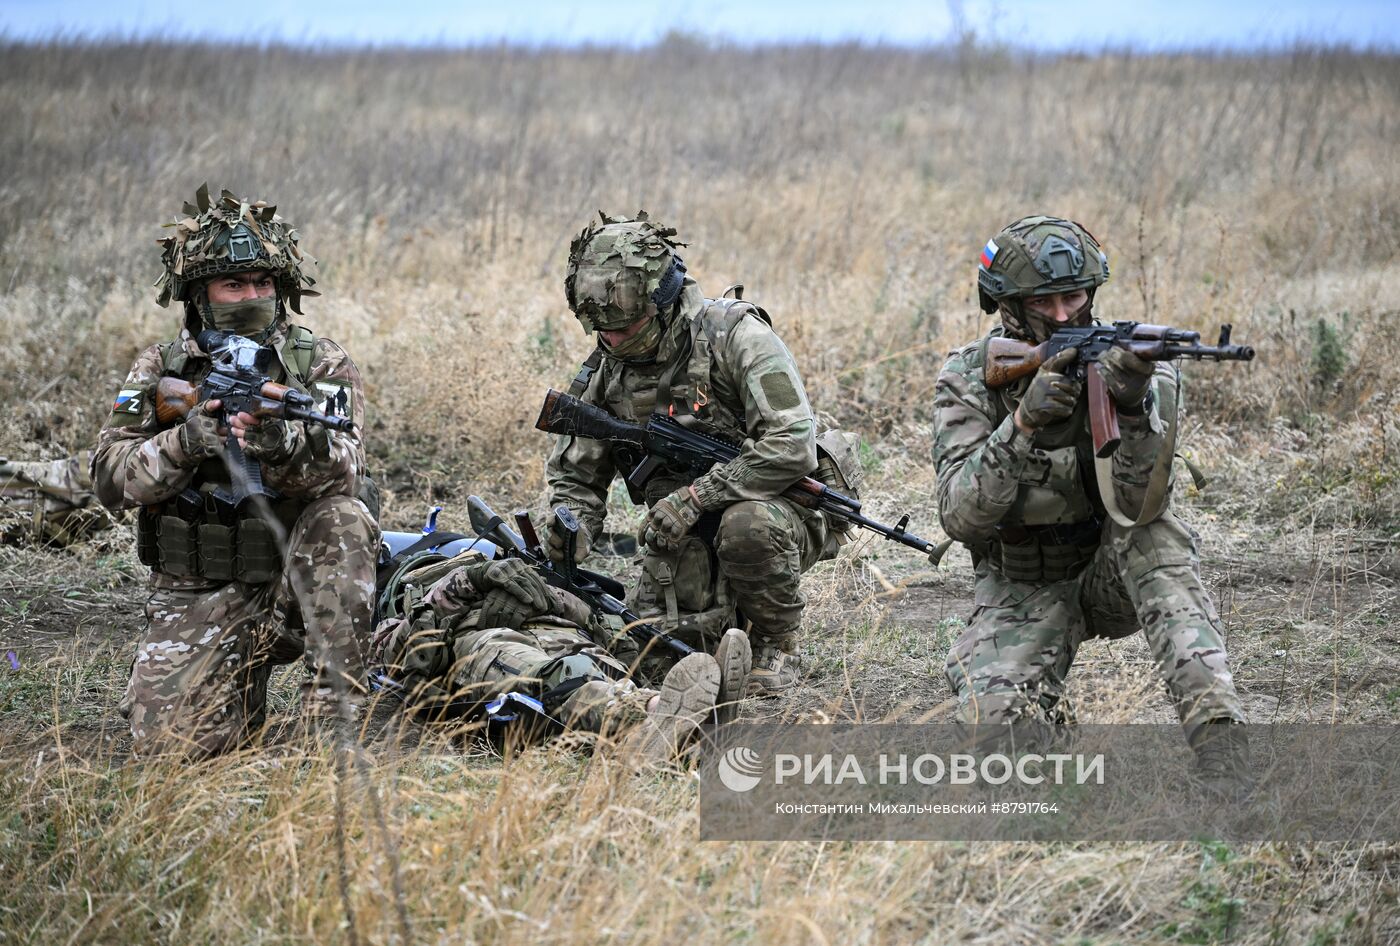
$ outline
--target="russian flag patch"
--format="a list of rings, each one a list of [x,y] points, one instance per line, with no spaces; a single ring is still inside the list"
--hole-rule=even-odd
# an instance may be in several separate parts
[[[117,395],[112,407],[113,413],[141,414],[141,403],[143,391],[139,389],[122,389]]]
[[[999,250],[998,246],[993,239],[989,239],[983,249],[980,256],[980,262],[983,267],[990,267],[995,257]]]

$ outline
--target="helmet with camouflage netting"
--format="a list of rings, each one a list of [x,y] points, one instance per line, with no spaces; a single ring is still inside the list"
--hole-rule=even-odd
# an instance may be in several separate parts
[[[676,249],[687,244],[674,241],[676,230],[651,221],[645,211],[639,211],[635,217],[613,217],[599,211],[601,223],[586,227],[572,240],[565,280],[565,292],[568,305],[587,331],[621,329],[637,321],[644,313],[649,300],[663,313],[679,298],[684,281],[686,268]]]
[[[157,281],[159,305],[166,306],[172,300],[193,303],[203,282],[211,276],[266,269],[274,278],[279,297],[295,312],[300,313],[300,297],[319,295],[310,288],[316,282],[307,270],[316,262],[298,248],[299,233],[277,215],[275,207],[263,201],[247,202],[225,189],[217,200],[211,201],[207,183],[198,189],[194,203],[184,203],[181,217],[165,226],[174,228],[174,234],[158,241],[163,248],[162,259],[165,269]]]
[[[1068,219],[1034,214],[1020,219],[1005,227],[987,242],[979,258],[978,285],[980,306],[989,314],[1001,310],[1009,327],[1030,335],[1021,301],[1030,297],[1087,290],[1091,304],[1095,290],[1109,278],[1108,261],[1098,242],[1082,225]]]

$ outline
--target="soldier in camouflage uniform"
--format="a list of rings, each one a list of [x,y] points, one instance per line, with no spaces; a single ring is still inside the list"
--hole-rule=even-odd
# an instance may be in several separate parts
[[[138,645],[121,711],[128,717],[138,751],[177,748],[199,757],[235,748],[258,730],[264,719],[266,686],[271,667],[304,657],[311,678],[302,687],[302,715],[307,718],[353,719],[364,679],[363,649],[369,640],[378,529],[360,494],[366,465],[361,439],[366,405],[359,372],[341,346],[288,321],[313,283],[295,233],[265,202],[248,203],[227,192],[212,202],[204,186],[165,239],[159,303],[183,302],[184,326],[175,340],[150,346],[137,357],[115,401],[92,461],[92,480],[99,499],[110,509],[138,506],[138,555],[152,570],[145,636]],[[220,426],[217,401],[205,401],[169,427],[155,417],[155,385],[165,375],[199,384],[212,362],[195,339],[204,327],[235,332],[277,352],[271,376],[354,421],[350,432],[242,413],[228,417],[228,430]],[[247,456],[257,461],[274,498],[233,505],[218,498],[231,481],[225,443],[230,429]]]
[[[92,489],[89,471],[92,451],[84,451],[71,457],[49,461],[16,461],[0,458],[0,542],[34,541],[45,544],[68,545],[82,541],[112,525],[116,520],[97,501]]]
[[[565,283],[567,302],[586,331],[598,333],[598,346],[582,367],[569,392],[628,422],[644,423],[653,411],[666,412],[702,432],[744,445],[740,457],[697,477],[663,468],[641,488],[628,484],[632,500],[649,508],[641,534],[645,547],[631,605],[696,647],[713,647],[721,631],[734,623],[735,608],[751,623],[754,664],[749,686],[754,695],[774,695],[793,686],[798,678],[795,653],[805,599],[799,587],[800,574],[835,551],[838,540],[823,516],[781,497],[783,490],[818,468],[818,433],[797,366],[761,308],[734,298],[707,299],[685,270],[672,229],[658,225],[642,213],[631,219],[602,216],[602,224],[587,227],[572,241]],[[563,502],[577,515],[581,528],[580,550],[602,529],[608,491],[616,476],[629,473],[640,457],[622,455],[608,443],[560,436],[546,464],[551,506]],[[551,519],[548,551],[562,556],[564,536]]]
[[[613,735],[629,730],[623,751],[658,762],[673,755],[717,706],[726,719],[741,696],[750,661],[749,643],[740,630],[727,632],[715,657],[697,651],[672,665],[659,689],[638,688],[629,677],[629,667],[613,653],[618,631],[600,621],[578,597],[545,584],[540,575],[518,559],[487,561],[471,551],[463,556],[424,569],[405,590],[401,616],[381,622],[372,645],[373,664],[383,667],[406,703],[425,719],[463,719],[474,725],[504,728],[530,739],[565,729]],[[437,569],[451,570],[436,579]]]
[[[951,354],[936,382],[933,450],[942,527],[970,550],[976,571],[975,611],[948,655],[946,673],[966,722],[1000,722],[1023,718],[1054,718],[1067,674],[1080,643],[1090,637],[1119,638],[1142,629],[1187,735],[1207,771],[1242,763],[1245,727],[1211,725],[1245,721],[1229,670],[1221,623],[1201,580],[1196,535],[1162,503],[1128,525],[1107,514],[1094,475],[1092,442],[1080,383],[1064,373],[1077,355],[1071,350],[1049,360],[1031,377],[999,391],[987,388],[983,371],[988,338],[996,334],[1039,343],[1059,327],[1090,324],[1095,290],[1108,279],[1107,257],[1083,226],[1055,217],[1031,216],[1012,223],[987,243],[979,269],[979,296],[986,313],[1000,312],[1001,323],[990,335]],[[1142,510],[1157,453],[1170,449],[1166,426],[1174,423],[1181,379],[1172,363],[1151,363],[1116,347],[1098,364],[1120,417],[1122,443],[1112,459],[1111,482],[1121,510]]]

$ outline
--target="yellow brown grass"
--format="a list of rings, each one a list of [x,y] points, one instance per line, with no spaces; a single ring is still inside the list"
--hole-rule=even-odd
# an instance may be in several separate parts
[[[1186,449],[1218,482],[1178,500],[1202,531],[1243,688],[1281,698],[1283,719],[1396,719],[1395,575],[1400,181],[1396,155],[1400,60],[1311,47],[1271,56],[1040,57],[804,47],[744,51],[675,40],[641,52],[257,50],[158,44],[0,48],[0,454],[55,456],[90,444],[135,352],[174,331],[175,315],[152,305],[158,229],[202,181],[278,202],[322,263],[324,298],[307,302],[307,323],[348,347],[368,381],[371,461],[387,489],[386,525],[413,526],[427,502],[455,499],[445,524],[465,528],[460,500],[476,491],[509,508],[541,498],[543,443],[530,426],[544,387],[567,381],[589,344],[563,306],[561,276],[568,239],[594,211],[648,209],[692,243],[685,258],[708,292],[742,280],[795,351],[818,409],[866,435],[869,507],[887,518],[909,509],[921,534],[937,534],[927,437],[932,381],[946,351],[986,329],[973,294],[976,251],[999,225],[1033,210],[1072,215],[1103,239],[1114,271],[1098,313],[1212,331],[1225,320],[1261,354],[1251,366],[1190,366]],[[547,748],[500,760],[431,739],[411,749],[380,739],[357,766],[293,742],[189,768],[128,760],[116,705],[139,610],[135,563],[120,544],[70,554],[4,550],[0,642],[23,655],[21,671],[0,670],[0,942],[397,942],[445,942],[1092,942],[1382,943],[1396,934],[1397,853],[1394,847],[1157,845],[698,844],[693,778],[628,775],[606,758]],[[810,685],[775,712],[794,717],[920,718],[942,705],[941,656],[966,609],[966,559],[933,574],[902,553],[865,541],[811,578]],[[1086,646],[1071,694],[1092,721],[1158,720],[1168,712],[1138,643]],[[376,789],[399,864],[400,897],[367,795]],[[274,718],[295,712],[290,672],[273,689]],[[1342,350],[1340,363],[1318,358],[1328,331]]]

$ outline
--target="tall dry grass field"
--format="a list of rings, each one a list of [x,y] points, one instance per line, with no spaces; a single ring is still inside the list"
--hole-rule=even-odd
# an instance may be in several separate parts
[[[1400,59],[1307,47],[1275,56],[1027,57],[977,50],[913,52],[842,47],[733,50],[675,40],[641,52],[231,50],[194,45],[4,46],[0,58],[0,455],[53,457],[90,444],[136,351],[174,332],[176,315],[152,304],[159,229],[202,182],[277,202],[323,265],[306,322],[349,348],[367,378],[371,461],[387,491],[386,526],[413,528],[430,502],[446,502],[445,524],[464,529],[463,498],[476,491],[507,507],[540,501],[545,443],[530,427],[544,387],[566,381],[590,344],[563,306],[562,271],[569,239],[596,210],[646,210],[680,229],[691,271],[711,293],[743,281],[795,352],[818,410],[865,435],[870,508],[937,535],[928,435],[932,382],[946,352],[986,330],[974,296],[976,252],[1002,223],[1036,210],[1076,217],[1104,242],[1114,275],[1096,305],[1100,316],[1166,322],[1212,333],[1224,321],[1261,353],[1252,365],[1189,365],[1184,448],[1214,479],[1203,493],[1179,483],[1176,506],[1202,533],[1207,577],[1227,622],[1236,680],[1256,720],[1400,721],[1397,563],[1400,367]],[[0,663],[0,942],[133,943],[432,942],[1073,943],[1394,943],[1400,849],[1379,845],[700,844],[693,776],[633,776],[603,755],[555,747],[501,759],[433,737],[401,746],[393,725],[350,760],[291,741],[190,768],[132,761],[116,710],[143,596],[127,528],[70,552],[0,548],[0,649],[16,651],[18,671]],[[902,551],[863,540],[809,577],[808,680],[794,698],[748,712],[797,719],[889,719],[947,712],[941,657],[970,609],[969,563],[959,552],[935,572]],[[1087,721],[1171,719],[1140,640],[1085,645],[1070,695]],[[275,677],[274,715],[294,715],[295,669]],[[614,525],[625,529],[638,515],[619,502]]]

